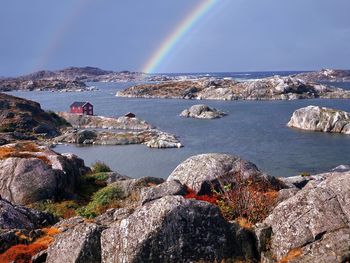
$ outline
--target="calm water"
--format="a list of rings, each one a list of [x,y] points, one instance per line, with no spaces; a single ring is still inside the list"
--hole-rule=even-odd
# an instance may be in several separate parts
[[[96,115],[118,116],[130,111],[153,124],[162,130],[178,135],[185,147],[180,149],[151,149],[143,145],[113,146],[90,146],[80,147],[72,145],[55,147],[57,152],[72,152],[81,157],[89,164],[97,160],[102,160],[120,173],[134,177],[149,176],[157,176],[166,178],[177,165],[188,157],[200,153],[218,152],[235,154],[253,162],[262,170],[272,175],[279,176],[291,176],[305,171],[313,173],[328,170],[340,164],[349,164],[350,148],[350,136],[333,134],[306,132],[286,127],[287,122],[295,109],[309,105],[325,106],[350,111],[350,100],[319,100],[279,101],[199,101],[119,98],[115,96],[116,91],[125,88],[133,83],[93,83],[101,89],[96,92],[74,93],[28,92],[12,92],[13,95],[31,99],[40,102],[43,108],[58,111],[65,111],[74,100],[83,101],[87,100],[94,104]],[[229,113],[225,118],[214,120],[201,120],[181,118],[177,115],[185,108],[198,103],[204,103]],[[349,89],[349,83],[336,84]]]

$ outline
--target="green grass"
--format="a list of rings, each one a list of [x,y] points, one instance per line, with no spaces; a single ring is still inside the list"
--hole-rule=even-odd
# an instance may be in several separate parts
[[[93,173],[99,173],[108,172],[112,172],[112,171],[109,166],[104,163],[105,162],[98,161],[94,163],[91,167]]]
[[[118,206],[118,200],[120,200],[124,198],[124,194],[122,190],[118,187],[114,185],[110,185],[105,187],[94,193],[90,202],[85,206],[78,209],[77,208],[77,213],[81,215],[82,216],[89,218],[93,218],[104,212],[109,208],[116,207]]]

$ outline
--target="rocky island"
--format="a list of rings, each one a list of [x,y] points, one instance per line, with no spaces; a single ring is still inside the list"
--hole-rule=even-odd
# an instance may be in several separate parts
[[[202,119],[213,119],[220,118],[226,115],[227,114],[214,108],[210,108],[209,106],[202,104],[197,104],[199,105],[194,105],[192,106],[188,109],[186,109],[180,113],[180,116],[184,117],[188,117]]]
[[[204,78],[196,80],[183,80],[169,81],[151,84],[142,84],[130,87],[117,93],[116,95],[122,97],[155,98],[201,99],[216,100],[288,100],[314,98],[350,98],[350,91],[315,83],[305,82],[298,78],[294,77],[283,77],[275,76],[267,78],[249,81],[240,82],[228,79],[216,79]]]
[[[328,69],[323,69],[319,71],[310,72],[306,72],[294,75],[294,77],[301,79],[305,81],[318,82],[349,82],[350,80],[350,70],[346,70]]]
[[[327,132],[337,133],[350,134],[350,113],[343,111],[324,107],[314,106],[309,106],[295,110],[287,126],[300,129],[312,131]]]

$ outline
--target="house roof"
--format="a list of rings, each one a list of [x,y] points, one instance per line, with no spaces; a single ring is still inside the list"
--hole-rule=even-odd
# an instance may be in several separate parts
[[[87,104],[88,104],[92,105],[88,102],[74,102],[69,106],[72,107],[82,107]]]

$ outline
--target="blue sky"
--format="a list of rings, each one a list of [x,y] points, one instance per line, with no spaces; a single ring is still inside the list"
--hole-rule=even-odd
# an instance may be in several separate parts
[[[163,41],[201,0],[176,0],[171,1],[157,0],[33,0],[29,1],[15,0],[8,1],[2,0],[0,4],[0,76],[12,76],[29,73],[41,69],[57,69],[69,66],[95,66],[111,70],[127,70],[138,71],[142,68]],[[350,21],[349,16],[350,0],[292,0],[288,1],[274,0],[219,0],[218,4],[205,16],[195,26],[175,47],[158,67],[159,72],[259,71],[278,70],[310,70],[324,68],[350,68]]]

